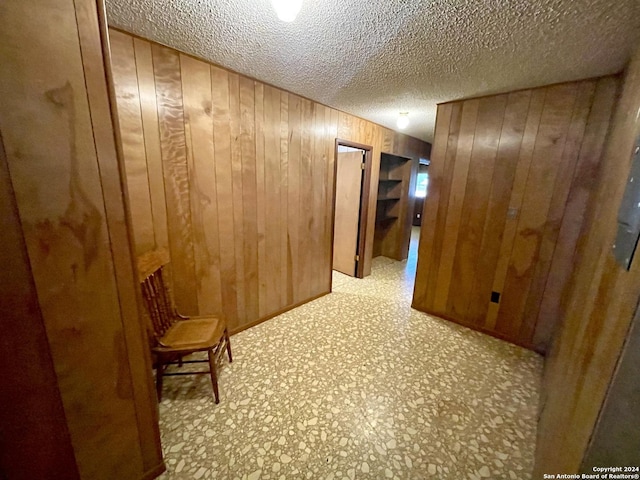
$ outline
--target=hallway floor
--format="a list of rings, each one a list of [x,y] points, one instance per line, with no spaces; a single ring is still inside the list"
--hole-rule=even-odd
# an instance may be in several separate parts
[[[335,272],[332,293],[232,337],[234,363],[223,365],[220,377],[221,404],[213,403],[209,376],[167,377],[160,409],[162,442],[168,472],[161,479],[355,479],[436,479],[469,480],[485,478],[525,480],[531,478],[542,358],[537,354],[411,309],[416,246],[414,241],[409,261],[399,262],[381,257],[374,259],[372,276],[358,280]]]

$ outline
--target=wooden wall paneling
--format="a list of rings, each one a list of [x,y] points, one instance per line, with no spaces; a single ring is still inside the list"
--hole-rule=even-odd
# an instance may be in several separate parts
[[[333,200],[333,172],[335,148],[335,137],[331,138],[331,108],[324,106],[324,114],[322,134],[322,179],[320,179],[322,186],[322,203],[321,208],[324,212],[322,223],[322,231],[319,233],[321,240],[322,247],[319,253],[321,266],[320,271],[318,289],[319,293],[325,293],[331,291],[331,281],[330,274],[326,273],[331,271],[331,259],[328,254],[331,250],[331,243],[333,239],[331,235],[331,203]]]
[[[0,366],[3,371],[3,383],[0,398],[0,469],[4,478],[55,478],[76,480],[80,478],[50,350],[44,320],[38,304],[37,292],[32,275],[2,140],[0,136],[0,216],[3,233],[0,251],[0,284],[2,291],[0,303],[3,312],[12,312],[0,316],[0,325],[2,329],[2,347],[0,351]]]
[[[500,251],[494,277],[492,291],[502,292],[504,287],[518,224],[519,213],[521,209],[539,127],[547,93],[547,89],[534,89],[532,93],[519,155],[517,161],[515,176],[509,202],[509,209],[517,214],[511,217],[507,217],[500,247]],[[486,330],[494,330],[501,305],[490,302],[485,323]]]
[[[111,48],[115,52],[114,56],[115,60],[112,64],[113,74],[116,84],[118,115],[119,123],[121,127],[122,149],[127,159],[126,166],[127,181],[129,188],[129,199],[135,239],[136,253],[141,254],[155,248],[155,238],[147,169],[147,163],[142,122],[139,88],[139,80],[137,76],[133,39],[129,36],[115,31],[111,38]]]
[[[141,448],[141,424],[147,416],[139,409],[153,406],[136,404],[142,399],[145,383],[131,367],[139,358],[129,358],[141,342],[133,285],[132,263],[126,231],[121,180],[116,154],[111,109],[108,102],[101,38],[96,3],[79,1],[2,4],[0,19],[2,38],[0,52],[5,74],[0,74],[2,89],[0,125],[7,149],[6,155],[28,257],[42,315],[76,462],[81,478],[141,478],[148,460]],[[43,65],[48,74],[42,77]]]
[[[311,208],[312,203],[311,176],[311,163],[312,145],[311,136],[313,128],[313,117],[312,102],[306,99],[302,99],[302,126],[301,149],[300,180],[301,195],[300,196],[300,224],[299,237],[300,241],[299,250],[300,282],[300,290],[302,298],[309,298],[312,296],[311,283],[311,243],[310,238],[311,234],[310,227],[312,213]]]
[[[380,242],[374,242],[376,229],[376,216],[378,189],[380,167],[381,149],[383,131],[382,127],[376,127],[370,144],[372,146],[371,163],[371,180],[369,192],[369,206],[367,214],[367,232],[365,236],[365,250],[363,270],[363,276],[371,275],[372,258],[376,256],[376,253],[381,254],[381,252],[373,252],[374,244]]]
[[[456,161],[455,161],[458,145],[463,109],[461,104],[452,105],[448,134],[446,131],[442,140],[444,144],[443,158],[444,164],[440,178],[436,177],[435,181],[440,184],[438,196],[425,201],[424,209],[425,213],[428,208],[432,208],[435,215],[435,233],[433,241],[434,258],[432,267],[429,272],[427,286],[426,304],[433,308],[436,295],[436,288],[440,267],[441,257],[440,253],[445,241],[447,215]],[[435,168],[430,165],[431,170]]]
[[[312,222],[312,231],[311,233],[313,245],[312,263],[313,267],[312,286],[312,295],[318,295],[322,290],[322,286],[324,282],[324,276],[322,271],[323,263],[323,257],[322,252],[324,245],[323,236],[325,215],[323,211],[325,202],[324,197],[325,190],[324,185],[325,177],[324,136],[319,134],[324,128],[325,107],[316,103],[314,111],[314,134],[312,165],[313,202],[312,207],[314,212],[323,212],[323,215],[313,215]]]
[[[491,191],[489,195],[487,210],[478,259],[477,270],[470,295],[469,306],[466,317],[471,324],[483,325],[487,316],[492,288],[500,251],[495,245],[500,245],[507,217],[510,199],[518,163],[513,159],[518,157],[524,134],[532,94],[531,90],[509,93],[504,116],[504,121],[501,129],[492,182]]]
[[[242,186],[244,249],[245,288],[243,301],[246,306],[246,323],[253,321],[259,317],[259,281],[257,221],[257,193],[255,120],[255,81],[244,77],[240,77],[240,142],[242,162]]]
[[[577,92],[577,84],[564,84],[556,86],[549,87],[533,152],[532,160],[523,199],[522,207],[519,213],[518,225],[504,287],[501,298],[495,330],[511,338],[521,339],[521,328],[526,300],[539,257],[540,245],[552,198],[556,180],[561,166],[560,160],[568,133]]]
[[[507,100],[507,95],[499,95],[480,99],[474,136],[460,221],[459,233],[452,268],[453,281],[448,292],[447,313],[455,318],[468,321],[467,315],[476,274],[488,205],[492,183],[495,163],[500,137],[496,134],[502,127]]]
[[[553,256],[552,263],[554,267],[550,272],[545,287],[538,315],[538,319],[532,342],[535,347],[541,350],[549,345],[557,323],[554,319],[562,318],[562,299],[573,268],[581,228],[585,218],[593,182],[596,177],[604,146],[605,134],[608,130],[618,87],[618,80],[614,77],[606,77],[597,81],[593,102],[589,115],[570,192],[566,204],[566,209],[558,236],[558,241]]]
[[[165,470],[161,449],[157,401],[151,371],[151,363],[146,326],[142,320],[140,294],[133,260],[136,254],[133,236],[133,221],[130,214],[130,201],[128,195],[122,141],[116,108],[116,89],[114,83],[105,9],[104,5],[83,1],[75,1],[76,16],[93,132],[104,202],[120,308],[124,345],[119,344],[118,353],[126,355],[131,377],[131,386],[135,408],[143,477],[156,476]]]
[[[287,260],[290,265],[290,287],[291,303],[298,303],[302,301],[297,280],[300,275],[300,270],[305,267],[299,263],[299,246],[300,242],[299,225],[305,213],[300,204],[301,192],[300,175],[301,153],[301,126],[302,104],[300,97],[289,93],[288,104],[288,198],[288,214],[286,230],[287,234]]]
[[[586,197],[593,191],[589,182],[598,160],[592,157],[582,165],[583,143],[598,157],[597,140],[589,140],[587,133],[593,114],[603,136],[611,106],[606,93],[600,101],[593,94],[601,79],[569,83],[451,103],[446,128],[442,133],[436,131],[436,144],[432,162],[433,188],[424,208],[425,225],[436,225],[432,235],[423,229],[422,236],[430,239],[420,250],[417,277],[413,306],[479,329],[521,345],[543,351],[561,312],[559,303],[571,269],[577,240],[576,227],[583,222]],[[553,279],[556,290],[547,310],[554,314],[541,320],[541,309],[549,279]],[[469,123],[468,108],[472,101],[476,104],[476,118]],[[408,151],[420,156],[420,146],[409,141]],[[492,291],[501,293],[500,303],[490,302]],[[462,118],[455,121],[456,109],[462,110]],[[441,191],[438,183],[440,175],[445,178]],[[432,210],[428,210],[434,197],[438,201]],[[442,158],[446,159],[440,168],[437,162]],[[565,252],[561,260],[555,252]],[[445,200],[442,191],[449,188]],[[437,128],[445,125],[439,119]],[[575,188],[576,201],[571,200]]]
[[[394,134],[393,130],[388,129],[383,127],[382,132],[382,136],[381,143],[380,147],[382,152],[389,153],[393,151]]]
[[[272,313],[278,311],[280,304],[280,290],[287,287],[281,284],[281,272],[282,264],[280,244],[281,240],[281,223],[280,219],[281,195],[281,179],[280,164],[281,160],[280,125],[281,113],[280,92],[271,86],[265,86],[264,94],[265,128],[265,188],[266,210],[266,241],[267,263],[267,274],[271,280],[267,284],[267,312]]]
[[[434,243],[436,235],[442,231],[436,229],[439,202],[441,201],[443,187],[449,183],[443,180],[443,173],[445,165],[445,157],[447,145],[447,137],[453,108],[452,104],[445,104],[437,107],[434,147],[430,168],[430,182],[429,195],[423,209],[418,255],[418,265],[416,272],[412,305],[427,308],[427,293],[430,287],[429,278],[432,271],[437,271],[434,261],[438,258],[436,254],[439,249]],[[426,205],[429,201],[429,207]]]
[[[405,135],[403,135],[398,132],[394,132],[393,149],[392,153],[397,155],[401,155],[407,151],[407,139]]]
[[[256,162],[256,195],[257,203],[256,207],[257,227],[258,276],[258,313],[260,319],[267,315],[267,284],[270,280],[267,271],[266,230],[266,203],[265,180],[265,148],[264,107],[264,85],[259,82],[255,82],[255,114]]]
[[[114,38],[126,39],[127,50],[113,49],[138,89],[137,97],[120,92],[140,112],[137,128],[132,129],[138,150],[144,149],[147,174],[148,208],[142,213],[153,228],[155,246],[170,245],[178,304],[189,304],[202,313],[221,311],[227,316],[233,332],[328,291],[330,287],[331,212],[333,196],[334,141],[340,130],[354,142],[372,144],[376,177],[382,140],[382,127],[219,68],[189,56],[121,32],[113,31]],[[390,131],[386,135],[412,155],[424,146],[423,142],[405,140]],[[129,170],[141,163],[134,153],[125,155]],[[363,260],[370,270],[371,239]],[[371,196],[369,217],[373,219],[375,198]],[[204,66],[210,67],[210,79],[205,78]],[[137,239],[137,248],[147,248]]]
[[[351,116],[339,110],[338,115],[338,138],[345,138],[351,135],[351,131],[350,124]]]
[[[637,399],[640,388],[637,367],[640,363],[640,323],[639,316],[640,312],[636,308],[636,312],[617,365],[588,447],[581,462],[580,473],[590,474],[602,465],[637,465],[640,442],[640,431],[637,427],[638,418],[640,418],[640,404]]]
[[[218,239],[218,212],[214,156],[211,73],[209,65],[185,55],[180,56],[184,112],[187,164],[189,172],[189,185],[195,267],[197,286],[198,314],[221,314],[222,301],[220,267],[220,249]]]
[[[536,264],[533,273],[531,283],[522,314],[521,338],[525,344],[532,345],[534,331],[537,325],[539,311],[545,287],[552,265],[553,254],[557,244],[558,236],[563,219],[566,213],[566,203],[573,181],[580,150],[580,146],[583,140],[588,117],[592,106],[592,102],[595,89],[595,82],[581,82],[577,87],[575,103],[569,125],[560,161],[561,167],[558,172],[545,224],[542,230]]]
[[[458,232],[461,218],[470,160],[472,151],[473,138],[480,101],[472,100],[463,104],[461,123],[452,183],[449,200],[445,228],[445,236],[443,240],[443,247],[435,288],[436,289],[433,307],[434,312],[446,313],[448,294],[451,282],[453,264],[458,238]]]
[[[177,308],[185,315],[198,313],[198,307],[190,207],[189,176],[187,163],[182,90],[179,53],[164,47],[153,45],[152,49],[157,98],[160,138],[167,207],[167,218],[172,267],[175,277],[181,280],[173,282]]]
[[[325,137],[324,148],[324,153],[326,160],[325,177],[324,181],[326,186],[325,203],[324,207],[327,217],[325,222],[324,237],[324,251],[323,266],[324,278],[321,285],[321,289],[326,292],[331,291],[332,277],[332,250],[333,232],[332,228],[333,224],[333,206],[335,155],[335,140],[337,137],[337,129],[333,122],[334,117],[337,121],[336,111],[328,107],[325,110],[325,128],[324,133]]]
[[[279,243],[280,253],[280,286],[279,291],[280,295],[279,310],[293,303],[292,264],[290,257],[290,251],[288,233],[288,212],[289,178],[288,174],[289,150],[289,94],[286,92],[281,92],[280,97],[280,129],[279,133],[280,143],[280,192],[279,205],[280,225],[279,229],[280,235]]]
[[[236,316],[238,325],[247,323],[245,299],[245,271],[244,260],[245,252],[243,189],[243,173],[240,131],[240,96],[239,75],[235,73],[228,73],[229,95],[230,145],[232,182],[232,197],[231,201],[233,216],[235,251],[235,286],[237,303],[236,304]]]
[[[543,383],[542,406],[538,435],[534,476],[550,470],[577,473],[592,434],[637,305],[640,288],[640,268],[638,262],[633,262],[628,272],[614,261],[611,249],[616,235],[618,210],[630,169],[631,152],[640,128],[637,112],[640,105],[640,50],[636,49],[626,73],[621,94],[611,123],[602,161],[597,177],[597,195],[589,202],[585,223],[582,230],[570,287],[562,306],[565,317],[548,356]]]
[[[236,292],[237,279],[235,266],[236,250],[233,210],[233,178],[231,158],[231,140],[229,94],[229,77],[227,71],[217,67],[211,66],[213,121],[215,172],[218,213],[218,222],[220,257],[222,309],[231,330],[240,326],[237,317],[237,308],[238,298]]]
[[[134,47],[136,68],[139,85],[141,114],[145,149],[147,162],[147,171],[154,231],[155,247],[169,249],[169,243],[167,225],[167,214],[161,152],[157,100],[151,46],[149,42],[134,37]],[[129,160],[125,154],[125,165]]]

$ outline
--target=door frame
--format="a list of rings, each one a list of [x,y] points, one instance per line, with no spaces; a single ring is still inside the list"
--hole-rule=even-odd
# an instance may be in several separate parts
[[[359,259],[356,263],[355,278],[364,278],[364,259],[369,206],[369,200],[371,184],[373,153],[373,146],[361,144],[352,141],[336,138],[335,142],[334,157],[333,188],[333,197],[331,215],[331,250],[330,254],[331,262],[331,268],[329,272],[330,278],[330,284],[332,287],[333,256],[334,250],[335,219],[336,201],[336,191],[338,159],[338,148],[340,145],[348,147],[360,149],[364,151],[364,163],[365,167],[363,172],[358,224],[357,249],[356,251]]]

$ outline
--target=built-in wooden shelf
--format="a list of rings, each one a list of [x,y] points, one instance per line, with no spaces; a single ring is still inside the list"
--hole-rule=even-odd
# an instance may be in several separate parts
[[[391,154],[381,153],[378,189],[373,256],[382,255],[399,260],[407,257],[404,247],[405,239],[407,235],[407,226],[410,230],[410,224],[406,221],[409,199],[409,184],[411,179],[412,165],[412,159]]]

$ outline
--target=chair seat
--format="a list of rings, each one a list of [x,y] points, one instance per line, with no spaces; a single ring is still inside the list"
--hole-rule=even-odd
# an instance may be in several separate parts
[[[224,323],[215,317],[204,317],[181,320],[172,325],[162,338],[160,339],[161,345],[154,350],[163,351],[175,349],[201,349],[210,348],[218,343],[224,334]]]

